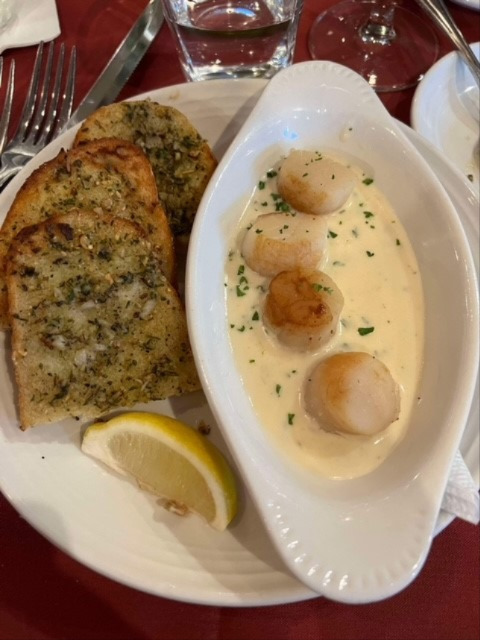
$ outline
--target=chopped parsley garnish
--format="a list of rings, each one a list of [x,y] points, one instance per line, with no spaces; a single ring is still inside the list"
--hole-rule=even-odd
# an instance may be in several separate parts
[[[282,201],[281,202],[277,202],[275,207],[277,212],[278,211],[284,212],[288,212],[290,211],[290,207],[286,202]]]
[[[331,287],[327,287],[322,285],[319,283],[313,283],[312,286],[316,292],[324,291],[330,294],[334,293],[333,292],[333,290]]]
[[[259,180],[258,185],[259,190],[261,190],[265,189],[266,184],[265,181],[260,181]]]
[[[237,285],[236,290],[237,297],[241,297],[245,295],[246,295],[246,291],[241,289],[240,285]]]
[[[328,232],[328,237],[332,238],[336,238],[338,235],[338,234],[330,230]]]
[[[371,178],[366,178],[362,181],[363,183],[363,184],[367,185],[367,186],[373,183],[375,181]]]
[[[254,321],[258,321],[259,319],[259,315],[258,311],[255,311],[253,315],[252,316],[252,320]]]
[[[374,252],[368,251],[367,249],[366,253],[368,257],[373,257],[375,255]]]
[[[280,397],[281,390],[282,388],[280,384],[276,384],[275,390],[278,397],[279,395]]]
[[[359,335],[364,336],[369,334],[373,332],[374,331],[374,327],[359,327],[358,330]]]
[[[293,425],[294,417],[295,419],[295,414],[293,413],[288,413],[288,417],[287,417],[289,426],[290,425]]]

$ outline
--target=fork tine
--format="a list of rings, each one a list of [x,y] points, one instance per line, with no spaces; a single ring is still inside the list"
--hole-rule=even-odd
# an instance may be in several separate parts
[[[0,153],[2,152],[5,145],[11,113],[13,98],[15,79],[15,61],[11,60],[10,66],[4,105],[2,115],[0,119]],[[1,64],[0,73],[1,74],[3,70],[3,58],[0,57]]]
[[[71,115],[73,106],[75,85],[76,67],[77,58],[76,57],[76,48],[74,45],[71,51],[68,70],[67,73],[64,91],[62,98],[62,104],[59,115],[57,125],[58,132],[62,130],[68,121]]]
[[[30,125],[32,117],[34,112],[40,76],[43,54],[43,41],[38,45],[34,67],[27,94],[23,107],[18,127],[13,136],[12,140],[21,140],[24,136]]]
[[[38,109],[35,123],[30,135],[34,138],[36,144],[44,146],[53,128],[57,114],[57,110],[63,70],[65,54],[65,44],[62,43],[60,49],[56,70],[54,83],[50,95],[50,101],[48,111],[45,115],[45,108],[41,109],[41,107]],[[44,87],[46,90],[47,84],[47,75],[51,76],[51,65],[48,67],[45,73]],[[40,125],[42,125],[42,130],[40,135],[35,139]],[[45,91],[45,100],[42,106],[46,106],[47,91]],[[51,63],[50,54],[48,62]],[[52,47],[49,49],[53,52]],[[48,81],[51,79],[48,76]]]
[[[53,60],[53,42],[51,42],[48,49],[47,58],[43,78],[43,80],[38,88],[36,99],[34,105],[34,110],[33,119],[28,130],[24,132],[25,138],[32,142],[34,142],[43,124],[45,118],[47,103],[49,95],[49,89],[51,81]]]

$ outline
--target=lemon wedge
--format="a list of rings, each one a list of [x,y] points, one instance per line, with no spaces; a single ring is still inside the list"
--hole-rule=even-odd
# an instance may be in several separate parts
[[[81,445],[82,451],[120,473],[133,476],[141,487],[167,500],[178,512],[191,511],[201,516],[215,529],[224,530],[234,517],[237,509],[237,492],[234,474],[222,453],[202,435],[194,429],[173,418],[152,413],[130,412],[115,417],[107,421],[93,424],[86,429]]]

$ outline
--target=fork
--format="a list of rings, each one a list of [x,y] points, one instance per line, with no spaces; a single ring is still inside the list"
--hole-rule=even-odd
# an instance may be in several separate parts
[[[6,146],[1,156],[0,183],[0,189],[33,157],[54,137],[56,131],[60,131],[69,119],[72,110],[76,67],[76,48],[72,47],[62,95],[61,92],[62,79],[65,57],[65,44],[61,44],[54,79],[53,75],[53,60],[54,46],[53,42],[49,45],[42,83],[40,80],[44,50],[43,42],[38,46],[32,75],[20,118],[19,124],[12,138]],[[60,97],[61,105],[59,110]]]
[[[5,95],[5,100],[1,117],[0,118],[0,155],[5,145],[10,118],[13,96],[15,72],[15,61],[12,59],[10,66],[7,87]],[[0,55],[0,87],[2,83],[4,60]]]

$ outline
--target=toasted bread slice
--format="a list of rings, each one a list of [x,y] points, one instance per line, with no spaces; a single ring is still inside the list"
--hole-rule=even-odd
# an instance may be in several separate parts
[[[22,230],[11,245],[8,257],[7,281],[14,368],[17,384],[21,428],[57,421],[71,415],[83,419],[96,418],[113,409],[178,395],[198,389],[199,384],[189,343],[184,309],[177,293],[164,276],[161,261],[139,225],[125,219],[93,212],[75,212],[54,217]]]
[[[144,153],[134,144],[118,139],[101,139],[69,151],[62,151],[53,159],[40,166],[26,181],[16,196],[0,232],[0,327],[7,327],[7,304],[4,277],[6,255],[12,239],[22,228],[43,221],[53,213],[65,213],[76,210],[85,210],[108,213],[135,221],[141,225],[153,245],[159,248],[164,273],[171,282],[175,282],[175,259],[172,234],[164,211],[159,201],[157,188],[150,163]]]
[[[172,231],[175,236],[188,235],[201,198],[208,182],[217,164],[210,147],[186,117],[175,108],[158,104],[149,100],[116,103],[102,107],[88,117],[78,131],[73,145],[79,145],[89,140],[109,136],[121,138],[139,145],[145,152],[151,162],[156,179],[160,198],[165,207]]]

